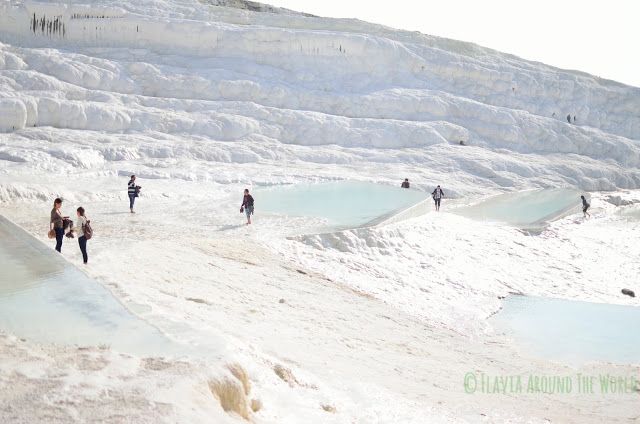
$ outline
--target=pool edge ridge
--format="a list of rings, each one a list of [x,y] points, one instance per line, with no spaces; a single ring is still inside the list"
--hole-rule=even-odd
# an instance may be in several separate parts
[[[13,221],[0,213],[0,226],[6,226],[10,232],[16,232],[17,231],[22,233],[15,237],[19,239],[21,235],[25,238],[24,242],[27,243],[41,254],[48,256],[51,260],[59,262],[63,264],[79,274],[84,278],[103,289],[117,305],[125,311],[134,321],[138,321],[153,330],[168,343],[176,346],[183,345],[151,321],[141,316],[126,305],[122,300],[109,286],[98,279],[90,275],[83,269],[72,262],[65,256],[56,252],[47,245],[43,240],[32,234],[23,227]],[[117,348],[113,352],[132,354],[126,350],[122,350]],[[134,353],[141,357],[150,357],[155,355]],[[31,341],[38,344],[49,343],[33,339]],[[71,346],[74,344],[69,344],[65,342],[60,342],[61,345]],[[171,352],[167,355],[176,355],[176,352]],[[10,330],[9,333],[19,336]],[[8,330],[2,329],[6,332]]]
[[[405,214],[409,214],[416,209],[425,206],[430,202],[430,198],[426,198],[411,206],[404,208],[400,208],[390,212],[380,217],[374,219],[360,226],[360,228],[374,228],[381,227],[421,216],[429,212],[427,211],[423,212],[419,212],[414,215],[404,216]]]

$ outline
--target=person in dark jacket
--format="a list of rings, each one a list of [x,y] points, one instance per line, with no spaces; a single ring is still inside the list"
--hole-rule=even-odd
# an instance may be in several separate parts
[[[249,194],[249,190],[245,188],[244,193],[243,201],[240,210],[241,213],[244,212],[247,218],[247,225],[251,225],[251,216],[254,212],[254,201],[253,197]]]
[[[134,208],[135,198],[139,196],[139,194],[141,187],[136,185],[135,183],[136,179],[136,175],[131,175],[130,181],[128,183],[128,195],[130,202],[130,211],[131,213],[135,213],[133,209]]]
[[[584,218],[592,216],[588,213],[588,209],[590,208],[590,205],[586,199],[584,195],[581,195],[582,204],[583,208],[583,216],[586,217]]]
[[[410,184],[408,178],[404,178],[406,179],[402,182],[401,187],[402,188],[408,188],[406,189],[410,188]]]
[[[51,211],[50,220],[50,229],[55,232],[56,244],[55,250],[61,253],[62,244],[65,232],[64,227],[64,220],[69,218],[63,216],[61,212],[62,201],[59,197],[54,200],[54,205]]]
[[[433,192],[432,191],[432,196],[434,200],[435,204],[435,207],[436,211],[439,211],[441,200],[444,196],[444,194],[439,184]]]

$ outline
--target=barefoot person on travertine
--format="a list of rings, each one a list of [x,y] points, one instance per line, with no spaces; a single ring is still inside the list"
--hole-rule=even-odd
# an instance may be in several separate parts
[[[435,210],[439,212],[441,200],[444,196],[444,194],[439,184],[433,192],[432,191],[432,196],[434,200],[435,204]]]
[[[135,198],[139,197],[139,195],[141,187],[135,184],[136,179],[136,175],[131,175],[130,181],[128,183],[128,195],[130,202],[130,211],[131,213],[135,213],[133,209],[134,208]]]
[[[583,208],[583,217],[585,217],[586,218],[592,216],[588,213],[588,209],[590,208],[590,205],[586,199],[584,195],[581,195],[582,204]]]
[[[254,211],[254,201],[253,197],[249,194],[249,190],[245,188],[244,193],[243,201],[240,210],[241,213],[244,212],[247,218],[247,225],[251,225],[251,216]]]
[[[69,217],[64,217],[61,211],[62,201],[59,197],[54,200],[54,205],[51,211],[50,224],[49,238],[55,237],[56,241],[55,251],[61,252],[62,245],[65,231],[64,230],[64,219]]]
[[[83,263],[86,264],[88,263],[87,245],[87,241],[92,237],[93,232],[90,223],[85,214],[85,211],[83,207],[77,208],[78,224],[77,230],[78,236],[78,241],[79,245],[83,258]]]

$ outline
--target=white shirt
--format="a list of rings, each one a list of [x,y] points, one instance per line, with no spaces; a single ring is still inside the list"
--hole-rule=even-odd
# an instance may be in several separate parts
[[[78,218],[79,222],[78,220],[77,233],[79,238],[80,237],[84,236],[84,227],[83,227],[86,223],[87,222],[87,218],[84,216],[79,216]]]

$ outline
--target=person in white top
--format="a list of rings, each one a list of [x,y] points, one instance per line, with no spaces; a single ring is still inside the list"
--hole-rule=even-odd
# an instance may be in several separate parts
[[[78,222],[77,232],[79,236],[78,239],[79,246],[83,257],[84,264],[87,264],[88,260],[87,249],[87,239],[85,235],[85,226],[87,223],[87,219],[85,215],[85,211],[83,207],[79,207],[77,210]]]

